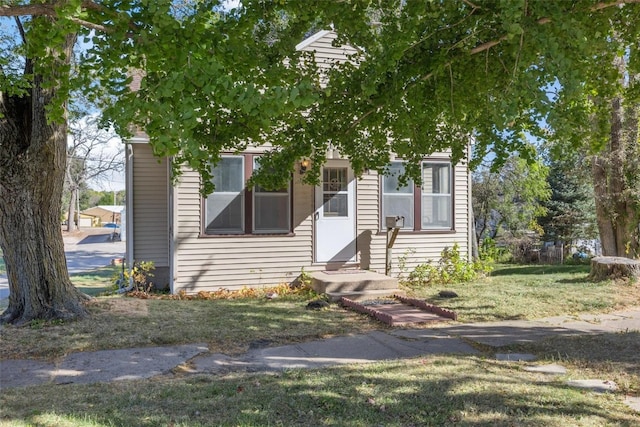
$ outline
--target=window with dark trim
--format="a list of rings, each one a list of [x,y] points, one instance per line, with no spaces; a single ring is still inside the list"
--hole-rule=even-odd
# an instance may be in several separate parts
[[[421,163],[422,186],[417,187],[411,179],[404,185],[400,185],[399,176],[404,173],[404,162],[400,161],[391,162],[389,169],[389,174],[382,177],[381,192],[382,213],[381,218],[381,225],[384,229],[385,216],[401,216],[405,217],[403,230],[423,231],[444,230],[453,230],[453,179],[451,163],[447,161],[431,160],[426,160]]]
[[[245,155],[223,155],[220,161],[212,170],[212,181],[215,186],[215,191],[204,200],[204,233],[208,235],[281,234],[287,234],[291,232],[291,183],[285,188],[274,190],[267,190],[259,186],[247,188],[246,183],[253,172],[259,168],[259,156],[247,154]]]

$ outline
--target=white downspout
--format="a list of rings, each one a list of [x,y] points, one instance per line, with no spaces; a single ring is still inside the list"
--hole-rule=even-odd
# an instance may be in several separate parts
[[[126,230],[126,264],[129,269],[133,266],[134,256],[133,250],[134,246],[134,235],[133,231],[134,227],[133,214],[133,199],[134,195],[133,184],[133,163],[134,151],[131,144],[126,144],[126,154],[125,161],[126,171],[125,175],[126,185],[125,183],[126,191],[126,221],[127,225]]]
[[[175,293],[175,278],[177,257],[175,251],[177,235],[177,225],[175,222],[177,208],[176,203],[175,190],[172,183],[173,182],[171,168],[172,158],[167,158],[167,166],[168,170],[167,175],[169,177],[168,188],[168,224],[169,228],[168,232],[169,242],[169,252],[168,256],[169,266],[169,287],[171,295]]]

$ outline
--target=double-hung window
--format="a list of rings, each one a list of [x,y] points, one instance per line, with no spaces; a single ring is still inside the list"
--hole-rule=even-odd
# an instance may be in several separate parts
[[[215,187],[214,192],[208,196],[205,203],[206,207],[205,234],[243,234],[245,230],[244,203],[245,188],[244,167],[244,158],[240,156],[223,156],[219,162],[212,171],[213,176],[212,180]]]
[[[254,233],[285,233],[290,231],[290,183],[287,187],[275,190],[268,190],[256,185],[253,190],[253,229]],[[259,169],[259,157],[254,157],[254,170]]]
[[[404,172],[405,168],[403,162],[392,162],[389,166],[388,171],[388,175],[383,176],[382,183],[382,202],[383,210],[382,221],[384,225],[384,218],[388,216],[404,216],[404,228],[414,230],[414,184],[413,180],[409,180],[406,185],[401,186],[399,178]]]
[[[248,155],[223,155],[218,164],[212,168],[213,182],[216,190],[204,200],[205,209],[204,234],[211,235],[268,234],[286,234],[291,232],[291,184],[285,188],[274,190],[268,190],[259,186],[247,188],[246,183],[253,171],[259,169],[259,156]]]
[[[403,229],[417,231],[444,230],[451,230],[453,222],[452,195],[453,181],[451,163],[447,161],[426,160],[421,163],[422,185],[417,187],[411,179],[404,185],[400,185],[399,176],[405,172],[404,162],[394,161],[389,166],[387,174],[382,177],[382,227],[384,227],[384,218],[388,216],[401,216],[405,217]]]
[[[452,229],[452,223],[451,164],[450,163],[438,162],[422,162],[421,212],[422,229]]]

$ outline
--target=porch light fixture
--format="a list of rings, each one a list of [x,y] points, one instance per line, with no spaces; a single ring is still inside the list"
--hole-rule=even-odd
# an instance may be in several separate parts
[[[300,163],[299,173],[301,174],[301,175],[305,173],[310,165],[310,160],[308,159],[303,159]]]

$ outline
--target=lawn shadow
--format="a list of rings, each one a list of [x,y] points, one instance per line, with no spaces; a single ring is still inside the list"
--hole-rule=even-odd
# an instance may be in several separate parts
[[[560,363],[564,361],[578,366],[609,371],[619,370],[634,376],[640,375],[640,331],[625,331],[623,332],[607,333],[587,335],[567,336],[555,336],[536,342],[503,347],[504,350],[514,350],[536,354],[541,359]]]
[[[490,273],[490,276],[495,277],[513,275],[543,275],[545,274],[582,273],[588,274],[590,267],[587,265],[513,265],[515,266],[503,267],[505,268],[500,267]]]
[[[570,278],[560,279],[556,281],[557,283],[566,284],[576,284],[593,283],[593,284],[597,283],[590,279],[588,275],[587,275],[583,277]]]
[[[316,426],[327,425],[326,420],[348,420],[350,425],[561,425],[569,419],[589,421],[590,425],[632,425],[635,418],[630,410],[621,410],[614,400],[573,390],[560,382],[539,381],[536,376],[522,371],[517,367],[479,357],[458,355],[454,357],[440,356],[374,364],[358,364],[314,370],[291,370],[268,375],[247,373],[220,376],[202,375],[127,384],[123,382],[85,386],[65,385],[65,399],[59,399],[59,389],[39,388],[42,392],[35,404],[25,392],[8,393],[5,397],[5,420],[20,419],[34,423],[43,412],[57,414],[70,422],[89,419],[98,424],[140,425],[142,420],[152,419],[158,424],[172,424],[174,419],[187,420],[190,425],[209,425],[212,419],[219,425],[283,425]],[[136,393],[135,406],[131,401],[132,386]]]

